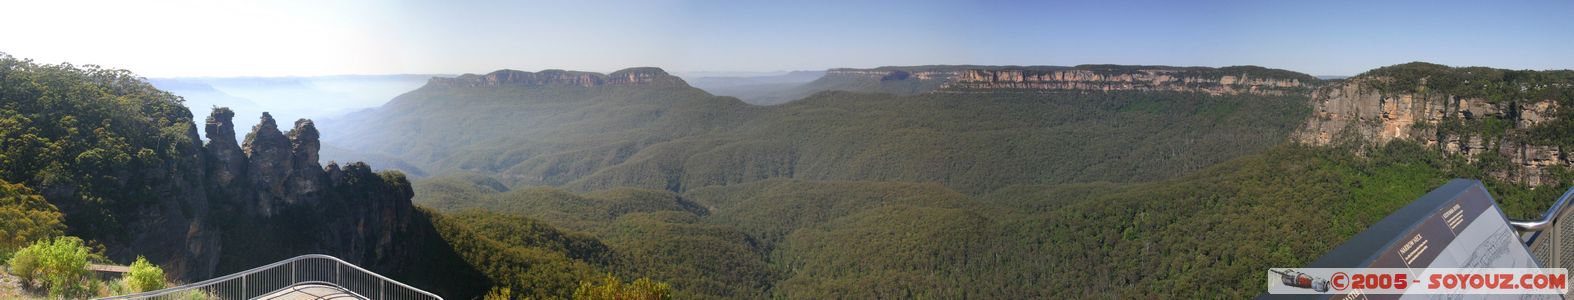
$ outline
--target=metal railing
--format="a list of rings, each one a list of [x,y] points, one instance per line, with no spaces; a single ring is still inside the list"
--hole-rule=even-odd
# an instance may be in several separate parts
[[[396,299],[441,300],[441,297],[387,278],[331,256],[313,254],[299,256],[248,270],[195,283],[164,289],[128,295],[109,297],[98,299],[250,299],[287,293],[306,286],[324,287],[338,290],[346,295],[366,299]]]
[[[1510,220],[1510,224],[1514,229],[1522,234],[1529,233],[1524,241],[1526,245],[1541,262],[1546,267],[1557,268],[1564,267],[1564,253],[1563,249],[1570,245],[1563,244],[1562,231],[1574,229],[1563,229],[1574,222],[1561,222],[1561,219],[1573,205],[1569,204],[1574,197],[1574,188],[1570,188],[1555,201],[1552,206],[1538,218],[1534,220]]]

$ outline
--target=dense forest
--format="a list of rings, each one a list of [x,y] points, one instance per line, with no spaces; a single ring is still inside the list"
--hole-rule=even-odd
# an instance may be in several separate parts
[[[1302,265],[1452,177],[1491,178],[1467,161],[1409,142],[1396,142],[1363,150],[1364,156],[1317,147],[1284,145],[1175,178],[1147,183],[1086,183],[1013,186],[975,197],[935,183],[771,180],[696,189],[680,194],[659,190],[626,189],[578,194],[550,188],[496,189],[494,183],[475,176],[441,176],[417,182],[417,204],[453,211],[483,211],[526,217],[600,238],[610,248],[650,262],[640,274],[673,283],[680,295],[697,298],[767,295],[791,298],[1002,298],[1106,295],[1120,297],[1182,296],[1239,298],[1261,293],[1261,270],[1269,267]],[[1539,213],[1562,189],[1551,187],[1533,189],[1488,179],[1488,187],[1511,215],[1527,218]]]
[[[184,180],[176,170],[198,164],[193,153],[184,152],[195,141],[189,138],[191,114],[176,96],[159,90],[128,71],[103,69],[96,66],[42,65],[0,54],[0,100],[0,138],[0,178],[28,186],[40,192],[64,213],[75,217],[65,219],[72,233],[108,239],[104,242],[126,242],[124,223],[116,213],[141,205],[151,205],[159,196],[159,189],[168,186],[170,181]]]

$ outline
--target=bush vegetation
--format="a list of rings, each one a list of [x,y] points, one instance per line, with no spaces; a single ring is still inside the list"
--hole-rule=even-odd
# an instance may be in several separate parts
[[[576,290],[573,298],[579,300],[664,300],[673,299],[669,284],[652,281],[647,278],[641,278],[629,283],[624,283],[610,274],[601,278],[599,283],[583,282]]]
[[[150,263],[144,258],[139,256],[129,267],[129,272],[124,276],[125,285],[130,288],[132,293],[136,293],[156,290],[164,288],[166,279],[163,270],[159,267]]]
[[[79,238],[66,236],[38,242],[16,251],[7,262],[9,272],[19,277],[27,284],[41,282],[42,286],[48,288],[50,297],[78,298],[89,296],[92,281],[86,268],[89,261],[104,261],[102,255],[96,253]]]
[[[1494,103],[1529,100],[1556,100],[1567,104],[1574,100],[1574,71],[1568,70],[1547,71],[1509,70],[1480,67],[1452,67],[1422,62],[1413,62],[1374,69],[1356,76],[1374,79],[1363,82],[1369,87],[1388,94],[1422,94],[1429,93],[1467,98],[1484,99]]]

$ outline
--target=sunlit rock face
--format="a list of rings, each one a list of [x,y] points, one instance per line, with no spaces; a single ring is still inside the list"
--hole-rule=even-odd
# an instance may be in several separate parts
[[[952,89],[1005,89],[1060,90],[1129,91],[1160,91],[1201,92],[1211,94],[1242,94],[1283,95],[1308,86],[1299,79],[1263,78],[1253,77],[1245,73],[1234,75],[1211,75],[1177,69],[1152,68],[1120,72],[1103,72],[1082,69],[1062,70],[968,70],[953,78],[952,82],[944,87]]]
[[[1385,94],[1362,85],[1367,80],[1379,80],[1372,78],[1355,78],[1348,81],[1315,89],[1312,93],[1312,115],[1302,129],[1296,134],[1295,139],[1307,144],[1326,145],[1338,143],[1342,135],[1356,134],[1362,142],[1379,145],[1396,140],[1412,140],[1441,149],[1444,153],[1462,155],[1473,161],[1485,155],[1501,155],[1517,166],[1517,171],[1503,172],[1493,175],[1500,178],[1535,185],[1545,184],[1550,178],[1549,169],[1553,166],[1574,166],[1563,149],[1550,145],[1536,145],[1515,141],[1509,138],[1512,134],[1522,134],[1535,125],[1553,121],[1552,112],[1558,107],[1553,99],[1491,103],[1483,99],[1462,98],[1450,95],[1430,94]],[[1489,120],[1506,124],[1505,132],[1492,135],[1439,132],[1439,127],[1451,123],[1470,122]]]
[[[1156,91],[1199,92],[1217,95],[1231,94],[1286,95],[1306,92],[1317,80],[1309,76],[1286,71],[1254,67],[1205,68],[1196,67],[1086,65],[1073,67],[951,66],[887,67],[868,69],[832,69],[826,72],[827,78],[878,80],[883,82],[898,81],[932,82],[935,87],[934,92],[964,93],[997,90],[1041,91]]]

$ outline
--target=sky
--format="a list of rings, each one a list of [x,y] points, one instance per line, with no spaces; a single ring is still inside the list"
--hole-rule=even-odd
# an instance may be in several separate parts
[[[1319,75],[1352,75],[1377,67],[1414,61],[1518,69],[1574,69],[1574,1],[933,1],[331,1],[87,1],[83,0],[19,1],[0,0],[0,52],[45,63],[91,64],[128,69],[148,77],[205,76],[306,76],[348,74],[442,74],[483,73],[504,68],[524,70],[561,69],[607,72],[633,66],[656,66],[672,72],[750,72],[934,64],[1035,65],[1124,64],[1195,66],[1257,65]]]

